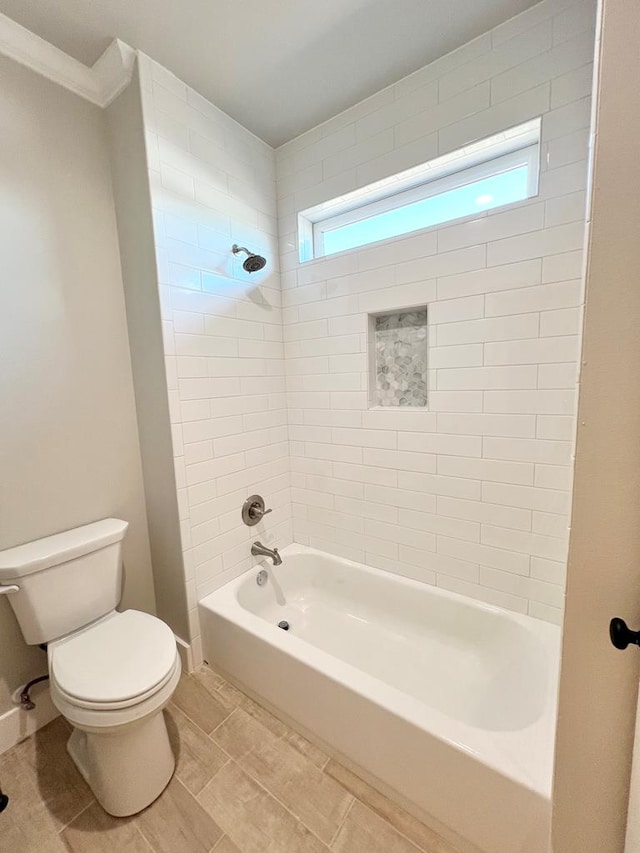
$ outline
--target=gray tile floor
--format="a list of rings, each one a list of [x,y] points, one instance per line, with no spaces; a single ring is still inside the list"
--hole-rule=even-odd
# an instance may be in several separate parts
[[[108,816],[96,802],[65,750],[70,729],[61,717],[0,757],[0,779],[10,798],[9,808],[0,815],[0,850],[5,853],[212,853],[443,853],[457,853],[447,842],[224,680],[206,665],[191,675],[183,676],[166,714],[170,735],[178,758],[175,776],[159,800],[133,818],[119,819]]]

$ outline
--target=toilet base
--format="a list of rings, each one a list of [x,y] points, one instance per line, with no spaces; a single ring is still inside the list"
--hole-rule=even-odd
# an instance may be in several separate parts
[[[67,745],[68,752],[100,804],[110,814],[117,817],[129,816],[143,810],[160,795],[170,781],[175,768],[175,760],[170,744],[162,710],[136,723],[97,733],[74,728]]]

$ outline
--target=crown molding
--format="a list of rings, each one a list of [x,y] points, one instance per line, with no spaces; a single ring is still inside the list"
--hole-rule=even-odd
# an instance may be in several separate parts
[[[136,51],[120,39],[114,38],[104,52],[92,66],[91,71],[97,81],[100,97],[99,106],[106,107],[129,85],[133,72],[136,59]]]
[[[0,53],[14,60],[102,108],[107,107],[130,82],[136,57],[136,51],[118,39],[114,39],[101,56],[90,68],[17,23],[0,12]]]

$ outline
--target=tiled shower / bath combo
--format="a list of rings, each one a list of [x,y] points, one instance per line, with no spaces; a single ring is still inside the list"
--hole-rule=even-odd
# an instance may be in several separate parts
[[[268,534],[280,548],[294,541],[556,623],[562,614],[582,301],[582,270],[595,4],[546,1],[274,151],[158,65],[141,56],[140,72],[173,441],[191,641],[199,659],[197,601],[250,566],[250,533],[236,513],[244,488],[267,494],[274,511]],[[317,260],[301,262],[298,257],[297,212],[541,115],[539,194],[512,206]],[[265,271],[248,276],[228,249],[236,241],[270,258]],[[383,325],[396,323],[416,344],[382,356]]]
[[[119,292],[104,301],[106,287],[84,274],[90,302],[83,302],[71,272],[51,281],[60,291],[34,326],[49,333],[49,311],[74,320],[101,305],[111,334],[96,335],[96,354],[83,337],[41,336],[59,364],[86,362],[110,393],[105,410],[129,430],[105,436],[129,500],[87,506],[88,518],[0,551],[0,591],[10,599],[26,644],[46,650],[52,705],[71,723],[68,750],[77,771],[60,761],[70,787],[89,795],[81,811],[47,827],[52,844],[80,850],[93,827],[146,849],[163,850],[162,821],[196,850],[255,851],[275,845],[287,853],[355,853],[361,849],[436,849],[454,853],[540,853],[549,843],[560,646],[571,502],[581,341],[596,0],[544,0],[274,150],[147,54],[114,41],[114,52],[130,61],[130,85],[73,120],[88,142],[59,171],[82,177],[46,187],[62,206],[86,188],[87,222],[107,235]],[[42,92],[13,72],[32,114],[46,111]],[[31,780],[29,747],[20,746],[5,761]],[[129,593],[147,572],[149,597],[129,610]],[[84,404],[74,419],[92,433],[104,425]],[[28,783],[19,795],[42,808]],[[89,152],[97,186],[85,182]],[[432,218],[409,222],[420,204]]]

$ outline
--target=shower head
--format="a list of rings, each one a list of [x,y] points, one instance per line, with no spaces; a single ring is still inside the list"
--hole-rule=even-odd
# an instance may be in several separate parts
[[[244,252],[248,255],[243,264],[243,268],[246,272],[250,273],[258,271],[262,269],[266,266],[266,259],[259,255],[250,252],[247,248],[238,246],[236,243],[232,247],[232,253],[237,254],[240,252]]]

